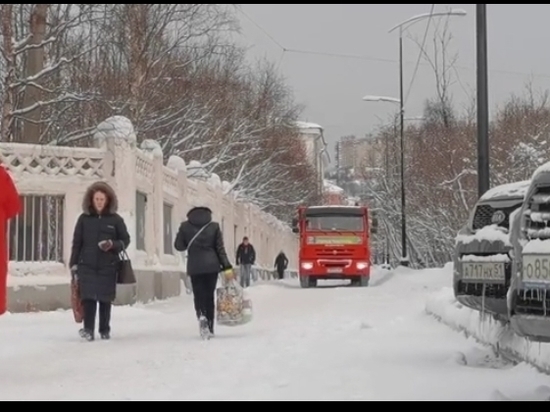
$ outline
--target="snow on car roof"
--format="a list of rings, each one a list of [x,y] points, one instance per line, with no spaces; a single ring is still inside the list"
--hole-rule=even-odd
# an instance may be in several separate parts
[[[525,181],[516,182],[500,185],[489,190],[480,198],[480,202],[481,201],[489,200],[499,198],[524,198],[529,188],[531,180],[527,180]]]

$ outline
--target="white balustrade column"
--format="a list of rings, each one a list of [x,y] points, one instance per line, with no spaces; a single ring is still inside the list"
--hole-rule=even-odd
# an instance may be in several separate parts
[[[133,126],[128,118],[121,116],[114,116],[105,120],[98,126],[94,135],[94,139],[99,147],[104,148],[106,152],[104,163],[104,179],[115,189],[118,200],[118,212],[124,219],[131,238],[131,242],[127,252],[132,259],[135,255],[136,245],[136,153],[135,155],[137,139]]]

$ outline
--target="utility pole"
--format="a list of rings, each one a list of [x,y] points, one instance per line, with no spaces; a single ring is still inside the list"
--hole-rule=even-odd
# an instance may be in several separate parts
[[[478,152],[478,196],[481,197],[490,187],[489,137],[488,85],[487,45],[487,29],[486,4],[476,4],[476,32],[477,54],[477,130]]]
[[[400,264],[403,266],[409,266],[409,262],[407,250],[406,206],[405,175],[405,158],[404,153],[405,149],[404,144],[404,105],[403,74],[403,41],[402,30],[400,27],[399,40],[399,79],[400,95],[399,100],[400,114],[400,144],[401,148],[400,152],[401,174],[401,232],[402,254]]]

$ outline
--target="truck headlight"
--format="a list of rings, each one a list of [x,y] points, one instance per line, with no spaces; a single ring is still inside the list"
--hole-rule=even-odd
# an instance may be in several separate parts
[[[359,262],[356,264],[357,268],[357,269],[361,270],[366,269],[370,266],[369,265],[367,262]]]
[[[301,267],[306,270],[309,270],[313,268],[313,263],[309,262],[302,262]]]

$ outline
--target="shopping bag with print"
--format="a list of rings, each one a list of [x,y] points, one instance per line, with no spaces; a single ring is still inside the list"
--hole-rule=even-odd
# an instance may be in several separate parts
[[[246,300],[243,288],[238,283],[234,278],[225,282],[225,284],[216,290],[217,304],[217,323],[220,325],[232,326],[241,325],[247,323],[251,320],[251,304],[250,299]]]

